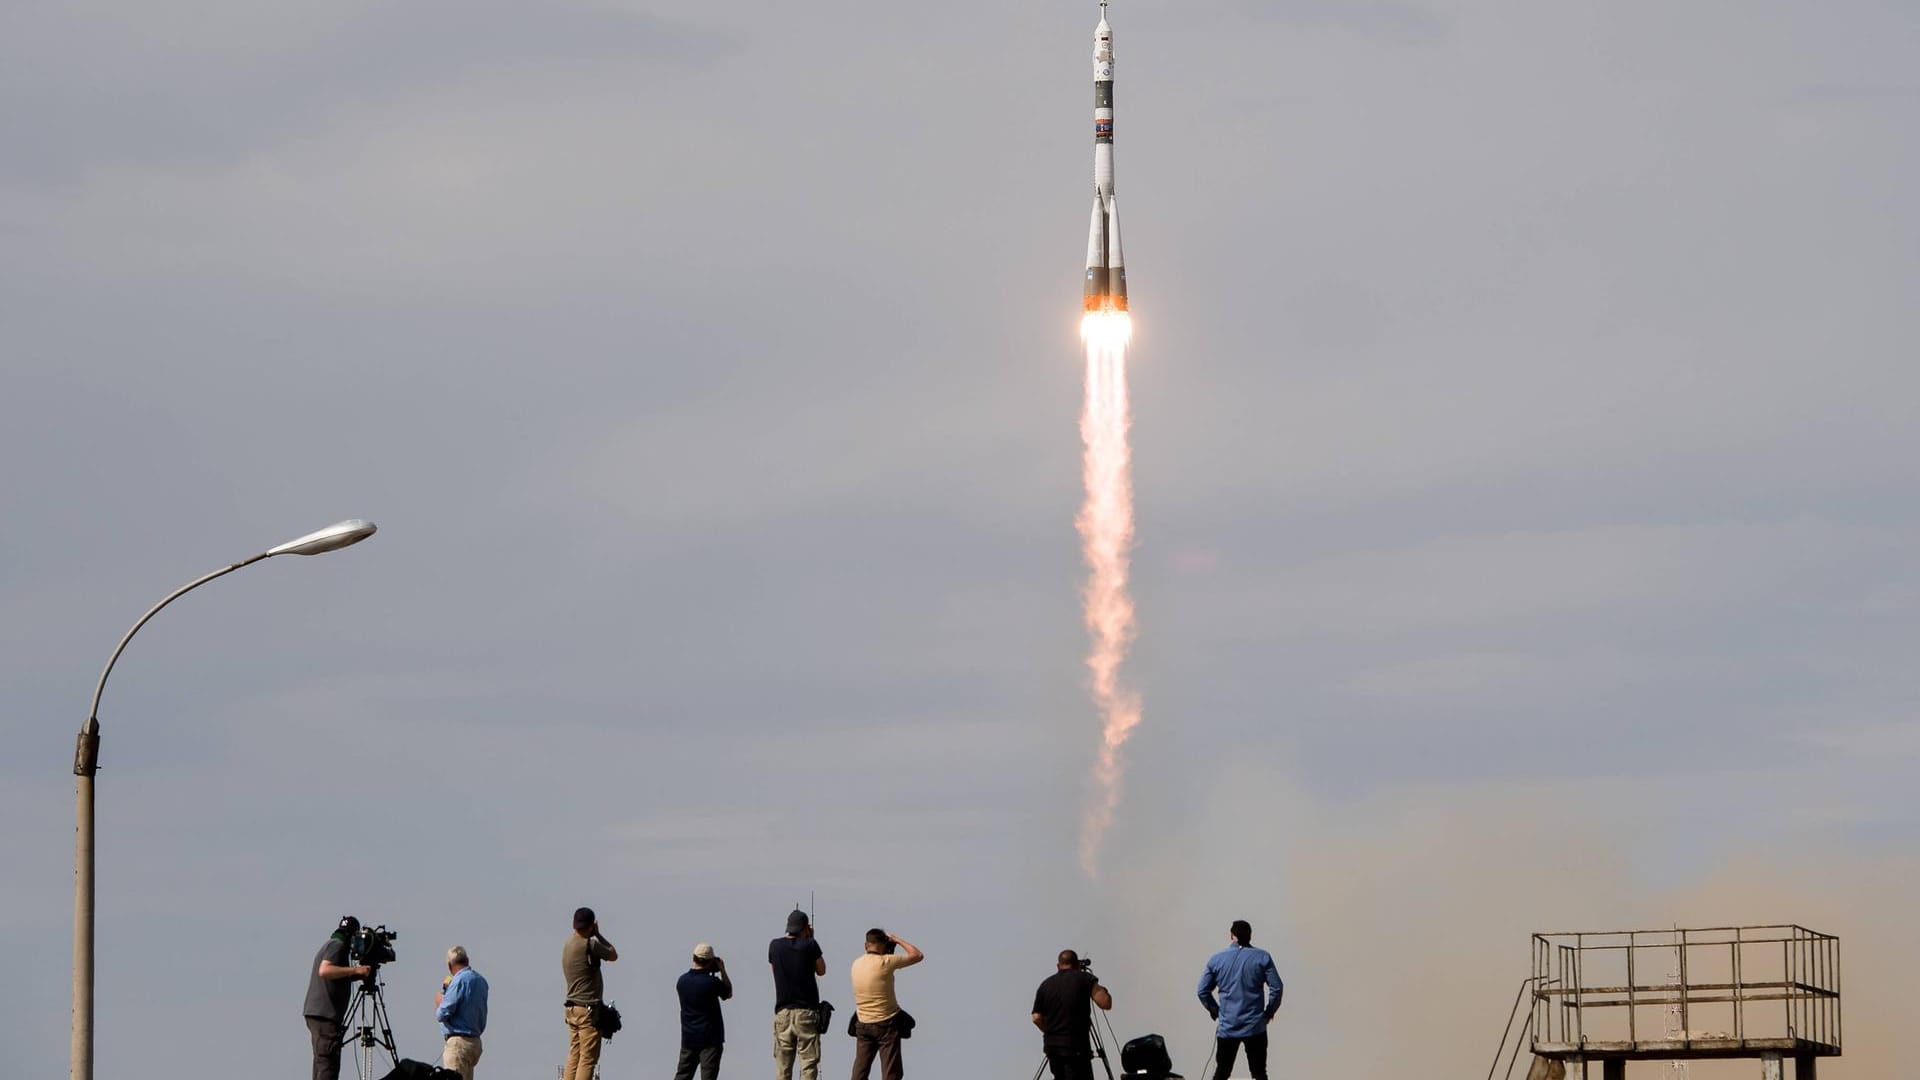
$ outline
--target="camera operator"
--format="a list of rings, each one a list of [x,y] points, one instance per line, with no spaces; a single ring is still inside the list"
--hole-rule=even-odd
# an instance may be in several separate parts
[[[313,1053],[312,1080],[338,1080],[342,1057],[342,1024],[352,993],[351,980],[368,978],[373,972],[369,966],[351,964],[349,941],[361,928],[356,917],[349,915],[341,918],[335,930],[315,955],[304,1004],[304,1018],[310,1033]]]
[[[595,1021],[596,1006],[601,1005],[604,990],[600,963],[618,961],[618,951],[601,933],[594,910],[582,906],[573,914],[573,933],[563,945],[562,964],[566,984],[565,1013],[569,1034],[569,1049],[561,1080],[594,1080],[601,1049],[602,1035]]]
[[[857,1040],[851,1080],[868,1080],[876,1055],[881,1065],[882,1080],[902,1080],[904,1073],[899,1041],[911,1030],[912,1020],[898,1005],[894,987],[896,970],[922,962],[924,954],[913,944],[876,927],[867,932],[864,952],[851,966],[851,987],[857,1015],[850,1027]],[[895,955],[896,947],[906,950],[904,955]]]
[[[1090,962],[1081,960],[1072,949],[1058,953],[1056,972],[1041,983],[1037,989],[1032,1011],[1032,1023],[1043,1032],[1043,1049],[1054,1080],[1093,1080],[1091,1035],[1093,1022],[1092,1008],[1095,1004],[1104,1011],[1112,1009],[1112,998],[1109,992],[1090,971]]]

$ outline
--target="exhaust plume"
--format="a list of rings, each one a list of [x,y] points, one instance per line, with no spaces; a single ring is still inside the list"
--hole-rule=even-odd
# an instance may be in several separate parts
[[[1125,367],[1131,327],[1127,312],[1106,310],[1086,313],[1081,326],[1086,349],[1085,401],[1081,422],[1085,499],[1077,520],[1088,576],[1084,592],[1084,620],[1091,639],[1087,660],[1091,695],[1102,722],[1102,736],[1080,840],[1081,866],[1090,877],[1096,875],[1101,844],[1120,802],[1124,771],[1123,746],[1143,716],[1139,696],[1121,682],[1122,667],[1136,633],[1135,611],[1128,589],[1129,561],[1134,532],[1129,443],[1130,412]]]

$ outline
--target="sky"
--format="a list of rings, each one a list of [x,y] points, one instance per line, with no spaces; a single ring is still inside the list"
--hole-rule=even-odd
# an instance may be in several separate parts
[[[17,1076],[60,1076],[68,1042],[73,739],[110,648],[145,607],[194,576],[345,516],[377,520],[378,536],[342,553],[253,565],[174,604],[126,652],[101,705],[98,1075],[183,1080],[229,1059],[296,1076],[309,1054],[298,1010],[311,956],[343,912],[400,931],[387,985],[402,1053],[437,1054],[430,1004],[446,946],[463,943],[494,988],[482,1075],[546,1077],[565,1053],[557,956],[574,906],[592,904],[622,955],[606,978],[628,1026],[605,1054],[606,1080],[662,1074],[676,1053],[672,985],[695,941],[713,942],[738,975],[724,1076],[768,1068],[766,942],[811,894],[836,1002],[865,928],[896,929],[929,955],[900,979],[912,1076],[1021,1075],[1040,1059],[1026,1009],[1057,948],[1079,948],[1113,989],[1120,1037],[1159,1031],[1192,1077],[1210,1036],[1191,986],[1232,919],[1250,919],[1290,988],[1273,1035],[1275,1076],[1485,1068],[1538,931],[1797,921],[1843,938],[1847,1048],[1829,1078],[1892,1076],[1919,938],[1920,716],[1914,340],[1920,330],[1920,9],[1905,3],[1116,0],[1117,170],[1132,288],[1139,634],[1130,671],[1147,709],[1098,880],[1077,867],[1078,818],[1098,731],[1081,668],[1077,306],[1089,184],[1091,5],[441,0],[10,2],[0,16],[0,732],[0,1044]],[[847,1068],[850,1040],[829,1038],[825,1073]]]

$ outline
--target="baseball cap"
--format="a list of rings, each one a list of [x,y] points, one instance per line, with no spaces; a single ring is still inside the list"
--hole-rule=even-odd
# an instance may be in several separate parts
[[[694,959],[703,961],[712,960],[715,956],[715,952],[712,945],[704,942],[698,944],[694,947],[692,955]]]

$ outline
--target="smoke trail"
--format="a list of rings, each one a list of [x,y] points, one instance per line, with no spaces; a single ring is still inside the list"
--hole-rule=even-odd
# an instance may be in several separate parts
[[[1090,877],[1096,874],[1101,843],[1119,805],[1124,768],[1120,750],[1142,718],[1139,695],[1121,685],[1121,669],[1136,632],[1134,606],[1128,591],[1129,556],[1134,532],[1128,436],[1130,420],[1125,364],[1131,328],[1126,312],[1088,312],[1081,326],[1086,349],[1085,405],[1081,421],[1085,499],[1077,521],[1089,574],[1084,592],[1085,621],[1091,640],[1087,660],[1093,701],[1101,717],[1103,733],[1080,843],[1081,866]]]

